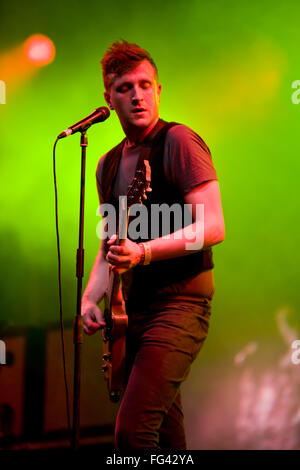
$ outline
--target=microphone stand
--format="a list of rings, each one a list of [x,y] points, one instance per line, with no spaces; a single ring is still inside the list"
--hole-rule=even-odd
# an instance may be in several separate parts
[[[79,245],[77,250],[76,265],[77,287],[77,304],[76,315],[74,321],[73,335],[74,351],[74,377],[73,400],[73,424],[71,444],[73,450],[78,450],[79,444],[80,418],[80,375],[81,355],[82,333],[81,299],[82,293],[82,284],[84,260],[83,237],[84,229],[84,207],[85,185],[85,173],[86,151],[88,144],[86,133],[84,130],[81,134],[80,147],[81,145],[81,170],[80,209],[79,232]]]

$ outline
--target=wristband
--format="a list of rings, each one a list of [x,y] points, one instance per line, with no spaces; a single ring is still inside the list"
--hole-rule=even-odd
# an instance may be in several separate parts
[[[146,265],[150,264],[151,260],[151,249],[150,244],[144,243],[140,243],[139,246],[142,246],[143,252],[141,259],[140,264]]]
[[[143,265],[145,260],[145,249],[143,243],[139,243],[138,245],[140,249],[141,253],[141,257],[139,263],[137,264]]]

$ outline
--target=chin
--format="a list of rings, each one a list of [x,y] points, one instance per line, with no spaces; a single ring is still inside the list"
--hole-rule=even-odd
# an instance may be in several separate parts
[[[135,119],[131,121],[131,123],[133,126],[146,128],[150,126],[148,125],[151,125],[152,121],[149,121],[149,119],[143,118],[138,118],[140,119]]]

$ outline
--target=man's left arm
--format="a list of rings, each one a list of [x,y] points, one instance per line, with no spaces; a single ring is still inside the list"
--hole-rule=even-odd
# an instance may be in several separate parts
[[[147,242],[151,248],[151,261],[157,261],[170,258],[183,256],[217,244],[223,241],[225,237],[225,228],[221,201],[219,185],[217,180],[212,180],[198,185],[184,196],[185,203],[190,205],[195,222],[165,237],[158,238]],[[204,217],[199,219],[200,206],[202,205]]]
[[[185,203],[190,205],[192,212],[194,222],[187,226],[168,235],[146,242],[151,247],[151,262],[167,259],[184,256],[219,243],[223,241],[225,236],[225,230],[219,185],[217,180],[212,180],[203,183],[195,187],[184,196]],[[106,259],[113,265],[115,270],[122,268],[122,272],[135,266],[140,258],[140,247],[135,243],[127,239],[122,247],[113,244],[113,240],[107,244],[111,245]],[[198,208],[202,206],[204,210],[204,219],[199,217]]]

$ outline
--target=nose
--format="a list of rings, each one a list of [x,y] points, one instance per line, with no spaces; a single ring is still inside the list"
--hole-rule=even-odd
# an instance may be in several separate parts
[[[142,92],[140,88],[138,87],[133,87],[132,92],[132,104],[134,105],[138,105],[143,99]]]

